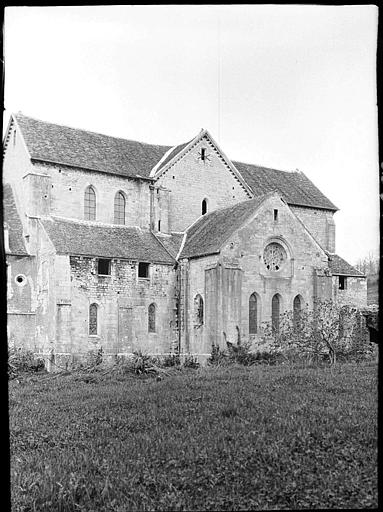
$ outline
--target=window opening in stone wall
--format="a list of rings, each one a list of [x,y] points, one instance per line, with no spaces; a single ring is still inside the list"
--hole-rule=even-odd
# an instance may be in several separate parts
[[[339,289],[342,290],[346,290],[347,288],[347,278],[344,276],[339,276]]]
[[[148,331],[151,332],[155,332],[156,330],[155,320],[156,312],[156,307],[153,303],[149,305],[148,310]]]
[[[199,294],[195,297],[194,302],[194,307],[195,325],[199,326],[204,324],[204,309],[203,298]]]
[[[85,220],[95,220],[96,218],[96,195],[94,190],[93,187],[89,186],[85,191],[84,202],[84,214]]]
[[[17,145],[16,144],[16,128],[13,133],[13,146]]]
[[[161,229],[161,220],[159,220],[158,223],[158,230],[160,233]]]
[[[274,220],[275,222],[278,221],[278,209],[274,209]]]
[[[257,298],[255,294],[250,295],[249,304],[249,334],[256,334],[257,332],[257,317],[258,309]]]
[[[201,148],[200,153],[201,160],[204,161],[206,158],[206,148]]]
[[[205,215],[207,212],[207,200],[205,199],[203,199],[202,204],[202,215]]]
[[[111,273],[111,260],[109,259],[99,259],[98,262],[98,274],[101,275],[110,275]]]
[[[301,317],[302,303],[301,299],[299,295],[298,295],[294,298],[293,305],[293,323],[296,329],[297,328],[298,328],[300,324]]]
[[[22,286],[22,285],[26,284],[26,279],[25,275],[21,274],[20,274],[15,277],[15,281],[18,285]]]
[[[267,245],[264,251],[263,258],[265,264],[267,269],[271,271],[279,271],[284,263],[287,257],[286,253],[284,249],[280,244],[274,242]]]
[[[125,217],[126,201],[124,196],[121,192],[117,192],[115,196],[114,203],[114,223],[117,224],[125,225]]]
[[[97,304],[91,304],[89,307],[89,335],[96,335],[98,334],[98,330],[97,325],[98,308]]]
[[[138,267],[138,277],[141,278],[149,278],[149,263],[139,262]]]
[[[279,332],[280,316],[280,298],[278,294],[275,294],[272,299],[272,328],[275,333]]]

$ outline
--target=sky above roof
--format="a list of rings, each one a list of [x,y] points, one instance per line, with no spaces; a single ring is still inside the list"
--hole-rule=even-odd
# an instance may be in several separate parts
[[[303,171],[340,210],[335,215],[337,230],[337,253],[353,263],[370,252],[378,253],[379,232],[378,189],[378,148],[375,68],[376,64],[377,12],[376,6],[255,5],[169,6],[128,6],[36,7],[9,7],[5,8],[4,43],[5,65],[5,124],[10,113],[19,111],[39,119],[138,141],[173,146],[190,140],[203,128],[207,128],[230,159],[278,169]]]

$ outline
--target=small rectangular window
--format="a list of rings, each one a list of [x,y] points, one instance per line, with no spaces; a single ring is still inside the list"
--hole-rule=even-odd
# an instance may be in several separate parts
[[[138,267],[138,277],[141,278],[149,278],[149,263],[147,263],[139,262]]]
[[[204,161],[206,156],[206,150],[205,148],[201,148],[201,160]]]
[[[159,220],[158,223],[158,230],[160,233],[161,229],[161,220]]]
[[[101,275],[110,275],[111,271],[111,260],[109,259],[99,259],[98,262],[98,274]]]
[[[346,290],[347,288],[347,278],[344,276],[339,276],[339,289],[342,290]]]
[[[274,221],[277,221],[278,219],[278,209],[274,209]]]

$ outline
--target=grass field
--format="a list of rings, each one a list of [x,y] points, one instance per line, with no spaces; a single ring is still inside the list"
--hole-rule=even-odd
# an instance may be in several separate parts
[[[10,382],[11,495],[13,511],[45,511],[224,510],[323,508],[377,508],[377,365],[372,362],[358,365],[342,364],[335,369],[270,366],[191,369],[158,380],[129,376],[76,374],[57,377],[49,375]]]

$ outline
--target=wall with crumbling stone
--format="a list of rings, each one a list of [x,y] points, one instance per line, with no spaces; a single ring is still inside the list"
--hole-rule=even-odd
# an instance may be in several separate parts
[[[138,278],[136,261],[112,259],[110,276],[100,276],[97,272],[97,259],[78,256],[70,256],[70,299],[63,296],[58,302],[57,321],[57,351],[79,354],[102,348],[105,354],[131,353],[138,350],[153,354],[169,353],[177,342],[177,334],[175,330],[175,298],[174,285],[175,273],[172,266],[151,264],[149,279]],[[89,305],[95,303],[98,308],[98,327],[96,335],[89,335]],[[156,332],[148,332],[148,307],[152,302],[156,307]]]
[[[340,305],[347,305],[360,307],[367,306],[367,279],[363,277],[364,278],[354,277],[346,277],[346,289],[339,289],[339,276],[332,276],[333,301],[334,300]]]
[[[226,165],[207,137],[204,137],[200,142],[196,143],[184,157],[177,161],[159,178],[157,183],[170,190],[169,199],[169,226],[171,231],[183,231],[202,214],[202,199],[207,199],[209,211],[235,204],[251,197],[245,190],[236,177]],[[208,159],[203,162],[199,157],[201,148],[206,148]]]
[[[9,344],[18,347],[22,346],[30,350],[35,350],[35,333],[36,311],[36,296],[35,281],[34,277],[36,273],[36,258],[7,255],[7,332]]]

